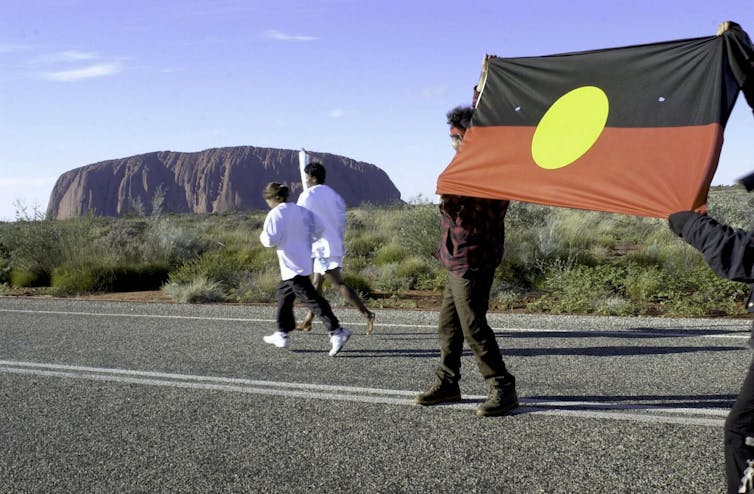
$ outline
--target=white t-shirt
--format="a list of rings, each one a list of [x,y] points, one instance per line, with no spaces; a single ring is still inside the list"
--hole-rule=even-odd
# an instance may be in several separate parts
[[[322,222],[324,226],[324,232],[321,238],[312,244],[311,258],[343,257],[345,253],[344,240],[346,221],[346,205],[342,197],[330,187],[324,184],[320,184],[305,189],[298,198],[297,204],[313,212]]]
[[[261,243],[266,247],[276,247],[282,280],[288,280],[298,275],[307,276],[312,274],[311,246],[313,241],[319,238],[324,230],[323,224],[312,212],[293,203],[288,202],[279,204],[267,214],[260,236]]]

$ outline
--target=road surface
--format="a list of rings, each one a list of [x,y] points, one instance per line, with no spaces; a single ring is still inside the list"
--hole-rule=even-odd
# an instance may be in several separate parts
[[[329,343],[322,324],[316,323],[312,333],[293,333],[289,350],[265,346],[261,337],[274,329],[274,307],[260,306],[108,302],[0,297],[0,493],[196,492],[251,493],[701,493],[724,493],[722,426],[752,357],[747,345],[751,321],[743,319],[664,319],[490,314],[490,319],[510,370],[516,375],[522,407],[511,417],[479,418],[473,412],[487,391],[469,351],[464,354],[461,386],[465,402],[453,406],[419,407],[412,398],[431,382],[438,355],[435,332],[437,312],[379,310],[374,332],[367,337],[362,319],[353,310],[335,308],[344,325],[355,333],[339,356],[328,358]]]

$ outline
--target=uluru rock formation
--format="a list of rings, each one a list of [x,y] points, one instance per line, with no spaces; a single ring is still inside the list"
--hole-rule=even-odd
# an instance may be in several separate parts
[[[48,218],[63,219],[92,213],[99,216],[122,216],[133,212],[140,206],[147,215],[151,212],[156,194],[162,199],[162,211],[180,213],[215,213],[267,209],[260,192],[269,181],[288,183],[294,201],[302,189],[297,150],[241,146],[210,149],[198,152],[181,152],[161,151],[105,161],[70,170],[59,177],[52,191],[48,207]],[[375,165],[332,154],[315,152],[313,156],[327,168],[327,184],[341,194],[349,207],[367,203],[383,205],[401,202],[400,193],[386,173]]]

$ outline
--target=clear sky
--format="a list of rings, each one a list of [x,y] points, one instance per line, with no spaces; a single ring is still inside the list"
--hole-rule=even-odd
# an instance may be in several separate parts
[[[55,180],[65,171],[96,162],[159,150],[191,152],[217,147],[245,145],[330,152],[374,164],[386,171],[406,200],[435,199],[436,178],[453,157],[444,114],[456,104],[469,104],[484,55],[533,56],[713,35],[720,21],[735,20],[754,36],[754,3],[750,0],[529,0],[523,1],[363,0],[0,0],[0,220],[14,220],[17,205],[45,210]],[[713,184],[730,184],[754,168],[754,116],[741,95],[727,127],[721,160]]]

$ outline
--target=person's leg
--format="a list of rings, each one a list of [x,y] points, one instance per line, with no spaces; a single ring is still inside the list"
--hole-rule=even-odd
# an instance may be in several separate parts
[[[283,280],[278,285],[276,291],[277,311],[276,318],[278,330],[282,332],[287,333],[295,328],[295,318],[293,310],[295,298],[295,293],[293,288],[293,284],[291,280]]]
[[[305,318],[296,328],[302,331],[311,331],[312,322],[315,316],[313,312],[309,310]],[[312,284],[317,292],[322,293],[323,284],[325,277],[321,273],[315,272],[312,278]]]
[[[478,272],[467,274],[467,278],[459,279],[452,285],[456,309],[465,340],[473,352],[480,371],[489,386],[488,399],[478,407],[477,414],[481,416],[491,416],[504,415],[518,407],[518,399],[515,387],[515,378],[507,371],[494,333],[487,322],[486,315],[489,305],[489,298],[494,272]]]
[[[729,493],[738,493],[746,472],[751,489],[751,482],[754,482],[754,476],[752,471],[747,472],[749,461],[754,460],[754,360],[749,369],[737,398],[725,422],[724,435],[724,442],[727,484]]]
[[[331,349],[328,354],[333,357],[339,353],[352,334],[350,330],[340,327],[338,320],[332,311],[330,305],[314,287],[311,282],[310,278],[305,276],[296,276],[294,279],[293,288],[297,298],[309,308],[324,324],[328,331],[331,345]]]
[[[336,267],[325,272],[324,276],[331,285],[337,289],[340,293],[351,305],[355,306],[366,319],[367,321],[367,334],[371,334],[373,329],[373,323],[376,315],[368,309],[359,295],[349,286],[345,282],[342,277],[341,269],[340,267]]]
[[[441,355],[434,382],[428,390],[416,396],[415,403],[422,405],[433,405],[443,403],[462,401],[458,382],[460,378],[461,355],[463,347],[463,338],[454,304],[453,293],[449,281],[445,286],[438,324],[438,341]],[[448,277],[453,278],[453,274]]]
[[[322,321],[329,333],[331,333],[340,327],[338,319],[333,313],[330,305],[324,297],[315,289],[309,277],[303,276],[297,276],[292,279],[291,287],[295,294],[295,297],[302,303]]]
[[[439,380],[457,384],[461,377],[461,357],[463,349],[463,337],[454,298],[454,291],[452,286],[457,278],[449,273],[447,282],[443,292],[443,296],[438,321],[438,338],[440,353],[440,364],[436,371],[436,375]]]
[[[511,377],[506,368],[494,333],[487,322],[486,315],[489,305],[489,296],[494,274],[490,273],[477,273],[467,278],[460,278],[454,277],[451,286],[459,323],[465,340],[473,353],[482,376],[488,383]]]
[[[293,311],[293,306],[295,299],[295,294],[290,280],[282,280],[278,285],[276,290],[277,310],[276,317],[277,325],[277,329],[273,334],[262,337],[265,342],[280,348],[287,348],[289,344],[288,334],[295,326],[295,319]]]

